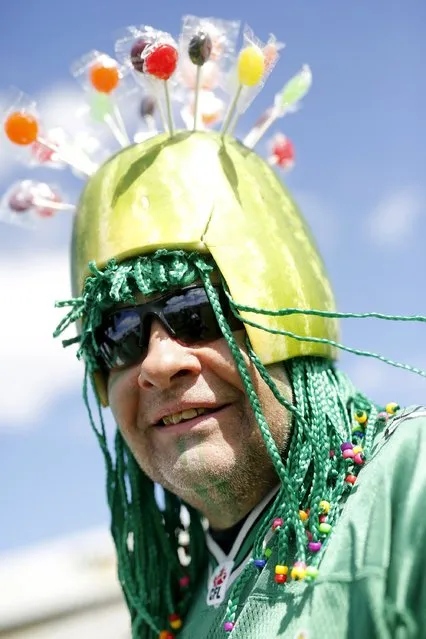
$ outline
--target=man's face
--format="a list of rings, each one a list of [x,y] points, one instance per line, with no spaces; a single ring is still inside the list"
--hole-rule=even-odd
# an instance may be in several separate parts
[[[226,527],[224,512],[231,499],[236,514],[240,510],[243,517],[278,481],[235,363],[225,339],[188,346],[171,337],[161,323],[156,320],[152,324],[148,350],[144,360],[130,367],[111,371],[108,382],[109,403],[117,423],[132,452],[142,469],[149,477],[206,514],[216,527]],[[244,346],[245,330],[233,333],[248,366],[254,387],[273,436],[280,450],[285,450],[289,432],[289,417],[287,412],[278,402],[245,353]],[[290,385],[282,365],[273,365],[268,368],[280,391],[286,398],[291,400]]]

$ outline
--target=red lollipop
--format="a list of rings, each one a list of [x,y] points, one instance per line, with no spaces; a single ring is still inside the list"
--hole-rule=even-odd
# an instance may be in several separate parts
[[[152,50],[148,50],[144,64],[144,71],[160,80],[168,80],[175,71],[177,66],[178,58],[178,52],[175,46],[167,43],[163,43],[152,47]]]
[[[287,169],[292,167],[294,163],[295,156],[295,152],[293,143],[287,138],[283,135],[278,134],[273,140],[273,144],[271,149],[272,153],[272,157],[271,159],[272,163],[282,168]]]

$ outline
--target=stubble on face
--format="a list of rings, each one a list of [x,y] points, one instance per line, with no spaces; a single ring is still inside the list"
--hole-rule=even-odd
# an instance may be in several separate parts
[[[229,370],[222,364],[215,368],[215,362],[207,348],[198,350],[200,359],[207,352],[205,371],[199,380],[184,379],[170,391],[185,398],[185,392],[193,399],[199,394],[200,398],[213,395],[219,401],[233,401],[227,413],[227,419],[218,420],[202,430],[190,431],[168,438],[152,429],[138,429],[135,424],[121,423],[117,415],[123,435],[143,471],[152,479],[193,506],[209,519],[211,525],[218,529],[232,526],[248,513],[279,481],[246,393],[225,340],[218,340],[215,357],[226,358],[229,364]],[[242,344],[244,339],[242,334],[238,340],[251,376],[254,388],[258,397],[272,436],[280,452],[286,450],[290,429],[289,413],[280,405],[245,353]],[[268,371],[283,395],[291,402],[291,388],[282,364],[268,366]],[[114,400],[111,404],[114,411]]]

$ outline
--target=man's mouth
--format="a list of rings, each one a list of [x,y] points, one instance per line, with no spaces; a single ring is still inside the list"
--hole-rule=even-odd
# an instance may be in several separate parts
[[[208,414],[215,412],[224,407],[219,405],[218,407],[208,408],[190,408],[183,411],[164,416],[157,425],[161,427],[178,424],[182,422],[190,420],[201,415]]]

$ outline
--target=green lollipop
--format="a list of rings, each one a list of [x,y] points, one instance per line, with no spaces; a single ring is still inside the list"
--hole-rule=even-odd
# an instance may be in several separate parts
[[[299,73],[292,77],[285,85],[282,91],[275,96],[274,106],[279,112],[278,117],[296,105],[308,92],[312,84],[312,74],[309,65],[304,65]]]
[[[90,114],[93,119],[98,122],[104,122],[107,116],[112,115],[113,111],[113,104],[111,99],[109,95],[105,93],[96,92],[91,96],[90,103]]]

